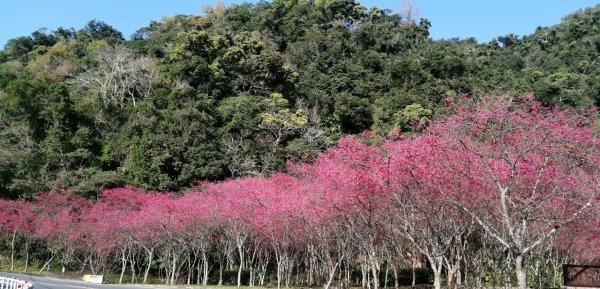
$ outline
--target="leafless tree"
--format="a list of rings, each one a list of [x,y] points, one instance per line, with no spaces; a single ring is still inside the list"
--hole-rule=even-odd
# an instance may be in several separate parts
[[[419,13],[418,9],[412,1],[408,0],[404,0],[403,3],[400,13],[402,23],[415,23],[418,17],[419,17]]]
[[[101,99],[106,108],[109,104],[113,104],[123,107],[127,102],[131,101],[134,107],[139,99],[144,99],[150,95],[158,78],[158,71],[153,58],[146,56],[137,57],[129,49],[124,46],[108,46],[95,50],[92,54],[94,61],[92,65],[84,66],[85,71],[76,78],[75,82],[81,85],[95,96]]]

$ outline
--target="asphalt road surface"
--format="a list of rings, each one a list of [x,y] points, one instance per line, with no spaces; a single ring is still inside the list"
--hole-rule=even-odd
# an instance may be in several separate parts
[[[175,288],[175,287],[163,286],[154,286],[132,285],[104,284],[96,284],[75,280],[33,276],[0,272],[0,277],[8,277],[26,280],[34,284],[33,289],[128,289],[163,288],[161,289],[170,288]],[[177,287],[178,288],[186,288],[184,287]]]

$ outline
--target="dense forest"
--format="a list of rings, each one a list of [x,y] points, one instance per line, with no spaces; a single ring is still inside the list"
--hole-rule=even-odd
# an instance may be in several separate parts
[[[345,0],[312,1],[276,0],[271,2],[208,7],[202,16],[182,15],[166,18],[139,29],[128,41],[116,28],[94,19],[81,29],[61,28],[51,31],[43,29],[9,41],[0,53],[0,197],[5,198],[31,197],[36,191],[49,191],[57,187],[69,187],[82,197],[94,197],[101,189],[129,185],[155,190],[181,191],[201,181],[244,176],[266,176],[286,169],[286,163],[311,160],[343,136],[368,130],[383,138],[390,132],[410,133],[420,130],[444,110],[446,99],[459,96],[504,95],[532,95],[546,106],[594,107],[600,103],[600,7],[589,8],[565,17],[561,24],[548,28],[540,27],[530,35],[521,37],[509,34],[483,44],[473,39],[430,40],[429,36],[430,20],[410,18],[411,14],[361,6],[358,2]]]

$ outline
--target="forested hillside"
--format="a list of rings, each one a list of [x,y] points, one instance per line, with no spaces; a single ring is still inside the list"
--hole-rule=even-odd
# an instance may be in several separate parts
[[[30,197],[37,191],[48,191],[58,187],[69,187],[82,196],[93,197],[100,189],[121,186],[126,184],[156,190],[180,191],[204,180],[220,180],[231,177],[268,175],[286,169],[286,162],[312,159],[343,136],[370,130],[382,139],[391,131],[411,133],[427,125],[429,120],[441,114],[448,98],[463,96],[532,94],[546,106],[594,107],[600,103],[600,6],[568,15],[561,24],[547,28],[539,28],[529,36],[505,35],[482,45],[474,39],[430,40],[428,30],[433,23],[426,19],[414,20],[386,10],[365,7],[349,0],[295,1],[276,0],[270,3],[209,7],[202,16],[177,16],[163,19],[140,29],[128,41],[116,28],[94,19],[81,29],[38,30],[29,35],[10,40],[0,54],[0,198]]]

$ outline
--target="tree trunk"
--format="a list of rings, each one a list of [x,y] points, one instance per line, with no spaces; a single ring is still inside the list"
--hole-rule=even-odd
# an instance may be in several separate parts
[[[241,287],[241,278],[244,262],[244,255],[243,246],[238,241],[238,249],[240,261],[238,272],[237,281],[237,287]]]
[[[259,251],[258,246],[259,245],[255,245],[253,248],[251,257],[248,262],[247,266],[249,270],[249,284],[247,284],[251,287],[255,287],[256,272],[258,268],[257,255]]]
[[[50,258],[41,268],[39,272],[40,274],[44,271],[46,267],[49,267],[49,265],[53,259],[54,257],[54,253],[52,253]]]
[[[196,265],[196,284],[199,285],[202,283],[202,274],[203,260],[202,262],[198,262]]]
[[[89,263],[90,269],[92,272],[92,274],[96,275],[98,271],[98,267],[97,269],[93,264],[93,259],[92,261],[93,257],[91,256],[90,255]]]
[[[434,275],[434,289],[441,289],[441,287],[442,277],[441,279],[443,264],[443,257],[441,256],[437,256],[439,257],[431,258],[434,256],[428,257],[431,263],[431,267],[433,271]]]
[[[79,269],[79,275],[83,274],[83,272],[85,269],[85,264],[87,264],[87,259],[88,257],[86,256],[84,257],[83,258],[83,262],[81,264],[81,269]]]
[[[363,289],[366,288],[367,288],[368,283],[367,279],[368,275],[368,269],[366,265],[367,264],[362,263],[361,266],[362,280],[361,285]]]
[[[121,256],[122,266],[119,280],[119,284],[122,284],[124,274],[126,269],[127,261],[125,254],[125,250],[123,250]]]
[[[275,248],[275,255],[277,271],[276,273],[277,275],[277,289],[281,288],[281,284],[283,283],[285,275],[285,270],[287,265],[288,259],[287,252],[276,247]]]
[[[203,279],[202,284],[205,286],[207,286],[209,275],[209,271],[208,260],[205,252],[202,252],[203,264]]]
[[[144,276],[143,283],[146,284],[147,282],[148,277],[152,262],[154,250],[153,248],[148,251],[148,260],[147,267],[145,271]]]
[[[259,278],[259,284],[260,286],[264,286],[265,284],[265,278],[268,266],[268,259],[265,257],[263,261],[260,265]]]
[[[220,260],[219,265],[219,278],[218,285],[221,286],[223,282],[223,260]]]
[[[285,268],[286,272],[285,278],[286,288],[289,288],[290,283],[292,279],[293,269],[293,261],[288,261],[286,264]]]
[[[280,258],[276,258],[278,259],[277,262],[277,287],[278,289],[281,288],[281,283],[283,276],[283,268],[282,263]]]
[[[11,263],[10,270],[13,271],[14,271],[14,261],[15,249],[15,245],[16,231],[14,231],[12,236],[11,245]]]
[[[462,260],[464,260],[464,264],[463,268],[464,272],[463,277],[465,287],[469,287],[469,282],[468,277],[469,279],[469,274],[468,267],[466,262],[466,258]],[[463,285],[461,284],[460,284],[461,286]]]
[[[177,263],[177,259],[175,253],[176,252],[173,252],[172,267],[172,269],[170,279],[170,285],[174,285],[175,283],[175,279]]]
[[[446,278],[446,284],[447,288],[455,288],[455,285],[456,287],[458,281],[456,280],[457,276],[456,274],[458,269],[458,265],[453,263],[448,260],[446,260],[446,269],[447,267],[446,273],[447,277]]]
[[[132,284],[136,282],[136,277],[135,262],[132,260],[130,260],[130,268],[132,276],[131,282]]]
[[[399,279],[397,267],[396,265],[393,266],[394,280],[394,288],[397,289],[399,288]]]
[[[515,269],[517,277],[518,283],[518,288],[521,289],[527,289],[527,279],[526,270],[523,266],[523,255],[520,254],[516,256],[515,261]]]
[[[372,277],[373,289],[379,289],[379,264],[375,263],[372,263],[371,266]]]
[[[324,289],[329,289],[335,275],[335,273],[342,260],[341,260],[337,262],[330,272],[328,279],[324,287]],[[341,274],[341,269],[340,272]]]
[[[367,285],[367,289],[371,289],[371,274],[370,276],[369,272],[367,267],[367,275],[366,273],[367,277],[366,283]],[[368,268],[368,265],[367,266]]]
[[[187,260],[188,268],[187,276],[187,280],[186,284],[189,285],[191,284],[191,280],[193,271],[193,265],[191,260],[191,256],[188,256]]]
[[[435,269],[433,270],[434,276],[434,288],[437,289],[441,289],[441,270]]]
[[[308,257],[307,276],[307,284],[309,288],[312,288],[314,281],[314,276],[313,278],[314,271],[314,260],[316,259],[314,251],[315,251],[314,246],[312,245],[308,245]]]
[[[349,260],[346,260],[345,265],[345,272],[346,278],[345,276],[344,284],[343,288],[347,289],[350,288],[351,284],[351,264]]]
[[[254,287],[255,279],[255,274],[254,265],[251,264],[249,267],[249,285],[250,287]]]
[[[454,279],[454,274],[453,270],[447,268],[446,273],[446,288],[452,288],[453,282],[454,282],[453,277]]]
[[[29,244],[26,240],[25,242],[25,248],[26,254],[25,265],[24,272],[27,273],[28,271],[29,255]]]
[[[383,287],[386,288],[387,288],[388,279],[389,267],[389,263],[390,262],[386,263],[386,270],[384,276],[384,283]]]

